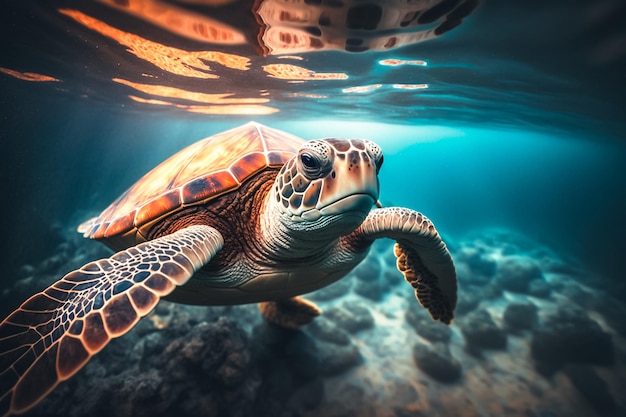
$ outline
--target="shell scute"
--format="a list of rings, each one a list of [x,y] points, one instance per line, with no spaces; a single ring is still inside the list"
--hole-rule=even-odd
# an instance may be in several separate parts
[[[167,213],[176,208],[181,206],[182,203],[179,189],[175,189],[153,199],[149,202],[138,209],[135,217],[134,224],[136,226],[142,225],[149,221],[157,218]]]
[[[191,204],[198,201],[205,200],[231,190],[237,188],[238,182],[228,170],[222,170],[217,172],[203,176],[192,181],[183,186],[182,194],[183,204]]]
[[[267,155],[268,162],[269,166],[274,167],[279,167],[285,164],[287,161],[293,157],[293,153],[289,152],[274,151],[270,151]]]
[[[110,223],[109,222],[105,222],[98,225],[95,225],[95,230],[93,231],[93,235],[96,236],[100,236],[104,237],[107,229],[110,225]]]
[[[256,153],[251,153],[244,156],[232,164],[230,170],[239,183],[243,182],[252,175],[268,166],[265,153],[254,152]]]
[[[116,219],[110,223],[106,229],[103,237],[113,236],[123,232],[129,230],[133,227],[136,214],[137,210],[133,210],[133,211],[126,215]],[[101,236],[95,236],[94,234],[94,238],[98,238]]]

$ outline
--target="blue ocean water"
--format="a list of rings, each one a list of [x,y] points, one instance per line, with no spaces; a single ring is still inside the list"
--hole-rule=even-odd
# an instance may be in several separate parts
[[[311,298],[326,310],[319,323],[292,335],[264,326],[252,306],[225,308],[186,307],[165,303],[135,332],[114,342],[73,378],[64,383],[28,415],[350,415],[621,415],[626,405],[620,394],[626,386],[623,269],[626,227],[625,48],[626,7],[619,1],[397,1],[132,1],[68,2],[9,1],[3,6],[0,49],[1,169],[4,215],[0,223],[4,275],[0,282],[0,310],[5,316],[29,296],[85,262],[112,254],[107,249],[74,233],[76,225],[97,214],[152,167],[193,142],[252,120],[309,139],[324,137],[364,137],[378,142],[386,156],[380,177],[381,205],[410,207],[427,215],[447,242],[456,261],[459,280],[457,318],[450,328],[431,327],[395,267],[389,241],[377,245],[364,268]],[[192,384],[208,387],[183,393],[172,381],[187,389]],[[531,324],[520,324],[510,317],[516,312]]]

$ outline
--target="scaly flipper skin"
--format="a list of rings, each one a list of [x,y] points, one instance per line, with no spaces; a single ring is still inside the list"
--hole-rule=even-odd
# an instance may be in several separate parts
[[[21,413],[31,408],[47,395],[59,382],[68,379],[113,338],[127,333],[140,319],[151,311],[162,297],[172,292],[176,286],[184,285],[195,271],[208,262],[223,245],[223,239],[217,230],[207,226],[191,226],[167,236],[147,242],[117,253],[109,258],[89,263],[77,270],[70,272],[59,281],[26,301],[0,324],[0,415],[6,416],[12,413]]]
[[[454,316],[454,310],[457,299],[457,284],[456,273],[452,258],[445,244],[442,240],[431,221],[421,214],[406,208],[393,207],[372,210],[360,227],[348,237],[348,244],[359,246],[359,242],[370,242],[378,238],[390,238],[397,241],[394,252],[397,258],[397,267],[411,286],[415,288],[416,297],[424,308],[429,311],[433,319],[449,324]]]

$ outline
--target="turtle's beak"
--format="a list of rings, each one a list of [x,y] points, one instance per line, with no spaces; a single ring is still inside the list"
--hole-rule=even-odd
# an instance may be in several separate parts
[[[350,140],[351,147],[343,152],[337,152],[332,171],[322,180],[323,184],[316,208],[320,210],[347,198],[343,208],[349,210],[349,201],[356,203],[356,207],[360,209],[363,203],[359,201],[361,197],[369,197],[368,209],[378,201],[379,191],[378,171],[382,162],[382,153],[379,147],[372,142],[363,140]]]
[[[332,203],[318,210],[321,216],[326,216],[339,215],[349,213],[362,213],[366,215],[375,203],[375,199],[373,199],[371,195],[365,194],[353,194]]]

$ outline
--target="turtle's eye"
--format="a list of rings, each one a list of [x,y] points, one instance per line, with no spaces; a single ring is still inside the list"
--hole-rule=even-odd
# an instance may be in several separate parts
[[[315,140],[305,144],[299,152],[297,164],[298,164],[298,171],[304,175],[309,180],[315,180],[325,177],[330,171],[332,168],[331,148],[323,141]]]
[[[312,155],[307,153],[303,153],[300,158],[304,167],[308,170],[315,171],[320,168],[319,167],[319,162]]]
[[[303,152],[300,154],[301,168],[302,172],[307,179],[312,180],[318,179],[321,175],[321,162],[319,156],[312,153],[307,152]]]

